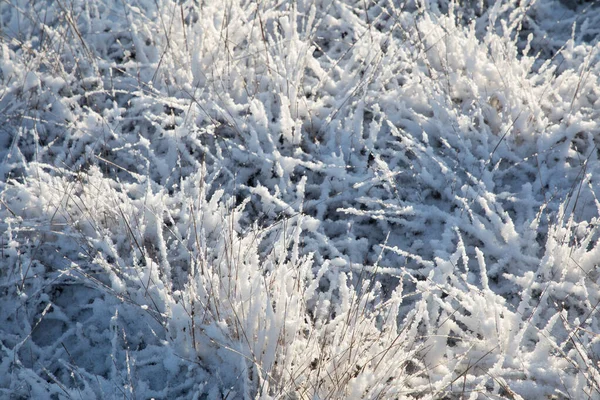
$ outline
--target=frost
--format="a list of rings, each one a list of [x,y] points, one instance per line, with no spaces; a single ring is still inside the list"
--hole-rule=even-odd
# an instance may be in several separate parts
[[[600,8],[597,4],[563,0],[479,2],[307,1],[73,1],[69,3],[13,0],[0,4],[0,398],[374,399],[505,398],[600,398],[599,338],[600,270],[600,151]]]

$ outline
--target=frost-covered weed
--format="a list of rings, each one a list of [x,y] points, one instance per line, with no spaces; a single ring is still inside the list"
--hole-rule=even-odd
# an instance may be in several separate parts
[[[16,398],[287,398],[291,399],[502,398],[600,398],[599,254],[598,147],[600,111],[599,7],[563,2],[400,3],[392,1],[296,2],[106,1],[10,2],[0,4],[0,175],[1,255],[0,394]]]

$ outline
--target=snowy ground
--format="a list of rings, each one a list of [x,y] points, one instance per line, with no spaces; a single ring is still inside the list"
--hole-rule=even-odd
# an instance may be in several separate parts
[[[560,0],[448,3],[443,0],[406,3],[389,0],[206,1],[198,0],[6,0],[0,4],[0,396],[7,399],[500,399],[600,399],[600,3]]]

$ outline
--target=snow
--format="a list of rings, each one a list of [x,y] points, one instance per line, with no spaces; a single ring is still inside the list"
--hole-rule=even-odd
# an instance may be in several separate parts
[[[40,80],[38,76],[35,72],[28,72],[25,77],[25,81],[23,85],[23,91],[25,92],[38,88],[40,85]]]
[[[312,399],[565,398],[600,398],[600,162],[600,7],[594,2],[560,0],[480,2],[308,1],[75,1],[68,4],[11,0],[0,5],[0,398]]]

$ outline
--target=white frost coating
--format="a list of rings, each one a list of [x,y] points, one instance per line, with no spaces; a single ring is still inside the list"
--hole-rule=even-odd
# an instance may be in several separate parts
[[[457,3],[440,0],[419,3],[387,1],[289,1],[93,0],[68,4],[16,0],[0,3],[0,288],[0,398],[348,399],[489,398],[597,398],[600,391],[599,340],[600,168],[598,149],[600,126],[599,6],[564,0]]]

